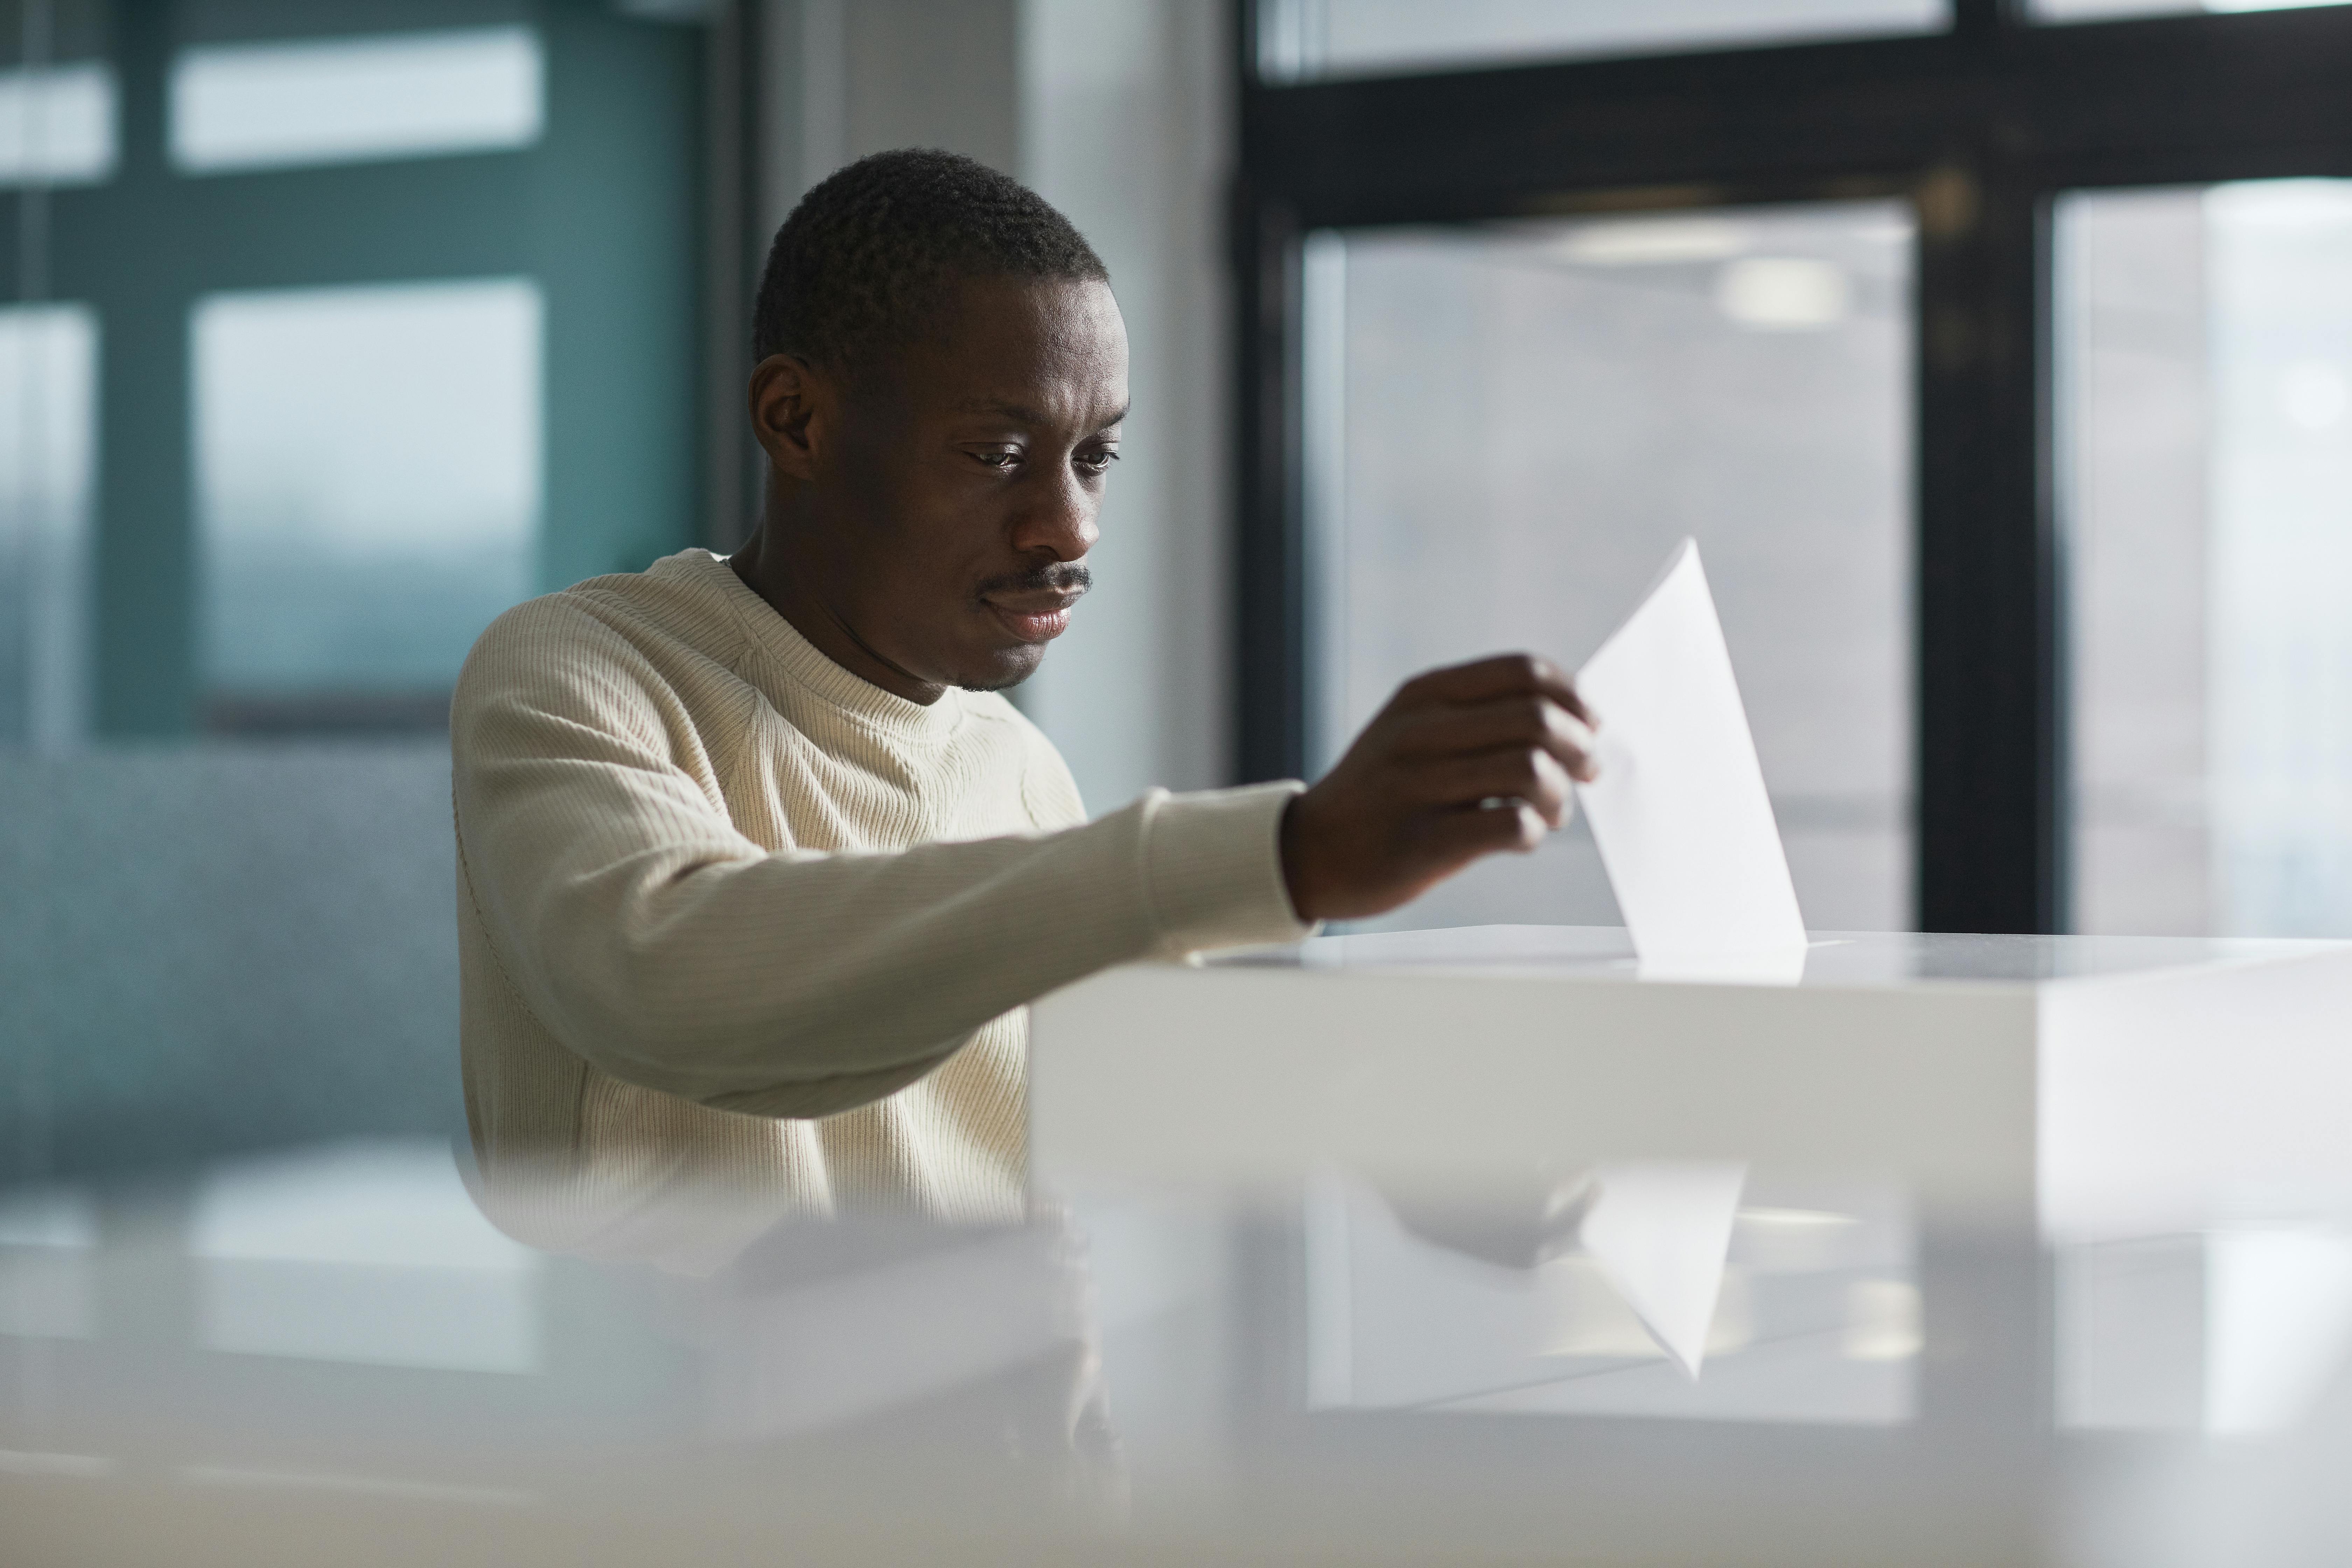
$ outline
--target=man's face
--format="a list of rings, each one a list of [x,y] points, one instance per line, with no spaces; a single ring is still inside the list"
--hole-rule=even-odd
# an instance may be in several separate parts
[[[1128,402],[1125,327],[1108,288],[1096,281],[966,280],[943,331],[911,347],[869,387],[845,388],[835,440],[818,460],[817,489],[829,559],[827,597],[851,634],[873,654],[923,683],[993,690],[1031,675],[1089,581],[1083,559],[1098,536],[1095,524]]]

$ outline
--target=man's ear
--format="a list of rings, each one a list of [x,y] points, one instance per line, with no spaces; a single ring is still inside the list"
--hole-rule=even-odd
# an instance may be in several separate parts
[[[804,481],[814,479],[819,446],[830,434],[837,415],[837,397],[830,379],[797,355],[774,354],[761,362],[752,372],[748,391],[749,412],[754,435],[777,471]]]

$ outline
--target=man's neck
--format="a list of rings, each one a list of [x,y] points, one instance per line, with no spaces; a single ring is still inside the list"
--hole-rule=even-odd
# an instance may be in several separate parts
[[[857,632],[852,623],[817,587],[824,574],[803,541],[772,514],[728,560],[736,575],[817,650],[851,673],[906,700],[929,707],[944,694],[945,686],[919,679],[875,650]]]

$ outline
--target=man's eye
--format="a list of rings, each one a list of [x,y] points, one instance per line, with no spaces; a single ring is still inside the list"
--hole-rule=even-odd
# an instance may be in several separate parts
[[[983,464],[992,468],[1000,470],[1009,469],[1019,462],[1021,455],[1018,449],[1007,447],[986,450],[975,454]]]
[[[1098,474],[1106,472],[1110,464],[1119,459],[1117,449],[1104,448],[1079,454],[1076,460],[1079,467],[1090,473]]]

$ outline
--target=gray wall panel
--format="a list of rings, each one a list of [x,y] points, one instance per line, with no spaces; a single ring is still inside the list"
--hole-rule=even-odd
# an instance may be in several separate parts
[[[415,742],[106,748],[53,758],[0,753],[0,1100],[15,1110],[0,1134],[8,1176],[89,1173],[178,1163],[231,1152],[361,1134],[458,1134],[464,1126],[457,1071],[454,885],[446,742]]]

